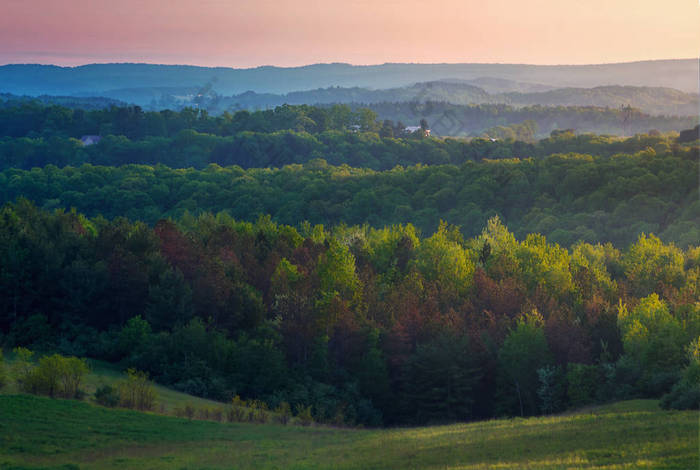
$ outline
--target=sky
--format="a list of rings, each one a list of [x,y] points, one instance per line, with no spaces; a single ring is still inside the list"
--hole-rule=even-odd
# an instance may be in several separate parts
[[[355,64],[378,64],[388,62],[444,63],[480,62],[485,63],[579,64],[696,57],[700,55],[700,0],[319,0],[0,0],[0,63],[38,63],[64,65],[113,62],[138,62],[237,67],[253,67],[263,65],[295,66],[324,62],[343,62]]]

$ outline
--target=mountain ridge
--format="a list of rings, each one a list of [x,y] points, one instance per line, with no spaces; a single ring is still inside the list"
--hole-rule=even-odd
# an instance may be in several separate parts
[[[143,86],[202,86],[210,82],[219,94],[235,94],[250,90],[261,92],[283,93],[332,86],[355,86],[381,88],[406,86],[418,82],[447,79],[473,79],[486,76],[536,83],[557,87],[587,87],[607,85],[664,86],[690,92],[698,91],[698,61],[692,58],[607,64],[573,65],[484,64],[480,63],[442,64],[389,63],[378,65],[354,65],[342,63],[313,64],[297,67],[262,66],[254,68],[201,67],[192,65],[168,65],[137,63],[88,64],[75,67],[34,64],[8,64],[0,66],[0,91],[18,94],[52,94],[97,93],[113,88],[125,88]]]

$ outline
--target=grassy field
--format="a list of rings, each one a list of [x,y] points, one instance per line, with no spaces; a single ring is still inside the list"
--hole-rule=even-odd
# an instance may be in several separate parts
[[[24,395],[1,395],[0,400],[0,469],[78,468],[83,469],[461,469],[579,469],[635,469],[639,468],[698,469],[698,412],[661,411],[655,401],[638,400],[585,410],[578,413],[552,417],[500,420],[444,426],[381,430],[358,430],[251,424],[226,424],[104,408],[84,402],[51,399]]]
[[[89,401],[97,388],[103,385],[114,385],[119,381],[124,379],[125,375],[116,365],[101,361],[89,359],[88,362],[90,370],[80,388],[85,392],[86,398]],[[221,403],[193,396],[159,385],[154,385],[157,395],[157,410],[162,413],[172,413],[176,408],[189,404],[197,408],[221,406]],[[12,366],[14,362],[14,357],[12,353],[5,352],[5,361],[8,378],[8,384],[0,390],[0,394],[15,394],[19,392],[12,374]]]

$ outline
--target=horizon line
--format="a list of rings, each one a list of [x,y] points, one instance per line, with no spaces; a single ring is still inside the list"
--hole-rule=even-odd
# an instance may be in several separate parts
[[[622,65],[650,62],[662,62],[700,60],[700,57],[684,57],[680,58],[661,58],[611,62],[587,63],[551,63],[545,64],[518,62],[391,62],[360,64],[340,61],[318,62],[289,66],[266,64],[245,67],[228,66],[222,65],[212,66],[183,63],[146,62],[130,61],[117,62],[113,61],[101,62],[88,62],[76,65],[62,65],[54,63],[30,62],[12,62],[0,63],[0,67],[11,66],[45,66],[69,69],[73,69],[96,65],[141,65],[175,67],[189,67],[215,69],[246,70],[252,70],[264,68],[297,69],[316,66],[333,65],[343,65],[353,67],[377,67],[391,65],[424,65],[428,66],[447,65],[493,65],[516,66],[545,67],[576,67]]]

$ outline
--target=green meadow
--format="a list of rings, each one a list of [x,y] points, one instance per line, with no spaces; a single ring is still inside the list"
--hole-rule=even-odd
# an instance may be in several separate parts
[[[172,414],[176,408],[184,406],[188,404],[196,408],[221,407],[222,403],[183,393],[161,385],[153,384],[157,397],[156,411],[162,414]],[[89,359],[88,363],[90,372],[85,376],[80,388],[87,397],[92,397],[98,388],[105,385],[115,386],[121,380],[125,379],[126,375],[116,365],[97,360]],[[15,355],[11,352],[6,352],[5,357],[7,384],[0,390],[0,394],[15,394],[20,393],[16,383],[12,368],[15,361]]]
[[[523,419],[507,419],[429,427],[373,430],[224,423],[183,419],[155,414],[104,408],[80,401],[60,400],[24,395],[1,395],[0,400],[0,469],[252,469],[573,469],[635,469],[639,468],[688,469],[698,468],[698,413],[694,411],[662,411],[655,400],[635,400],[582,410],[564,415]]]

